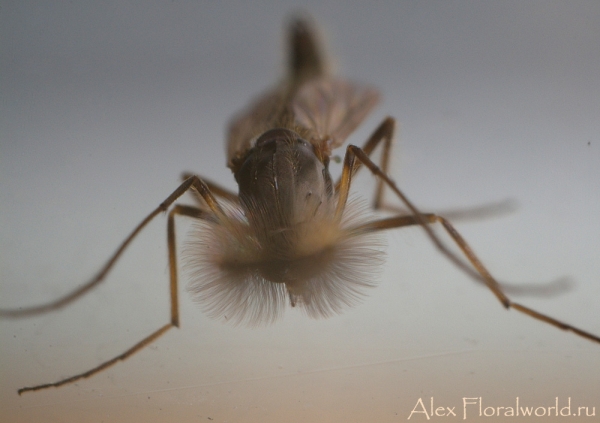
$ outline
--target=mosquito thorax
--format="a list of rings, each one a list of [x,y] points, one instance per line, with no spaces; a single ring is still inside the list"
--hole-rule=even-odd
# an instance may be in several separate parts
[[[327,166],[316,155],[313,146],[294,131],[283,128],[276,128],[266,132],[259,137],[235,175],[239,188],[239,196],[250,225],[254,227],[259,237],[285,256],[285,251],[293,241],[290,237],[297,226],[310,223],[313,218],[329,209],[333,201],[333,191],[331,179]]]

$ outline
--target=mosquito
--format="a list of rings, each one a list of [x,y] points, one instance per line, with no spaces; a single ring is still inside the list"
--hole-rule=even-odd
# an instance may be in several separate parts
[[[178,264],[175,231],[175,217],[184,216],[198,222],[185,249],[185,265],[190,274],[189,291],[209,317],[252,325],[272,323],[281,315],[287,304],[303,309],[311,318],[330,317],[359,302],[373,283],[373,275],[382,264],[384,254],[378,236],[387,230],[419,225],[439,251],[470,277],[486,285],[502,306],[598,343],[599,337],[510,300],[467,243],[447,219],[437,214],[420,212],[387,174],[396,120],[386,117],[361,148],[351,145],[346,146],[341,176],[335,182],[328,171],[333,150],[338,149],[378,103],[380,96],[374,88],[331,75],[311,22],[304,18],[295,18],[289,26],[287,74],[283,81],[258,98],[232,120],[227,137],[227,165],[232,171],[239,188],[238,194],[195,174],[186,173],[180,186],[173,192],[133,230],[95,277],[69,294],[51,303],[34,307],[0,311],[1,317],[19,317],[56,310],[76,300],[102,282],[120,256],[142,229],[159,214],[168,211],[167,234],[170,280],[170,321],[122,353],[89,370],[56,382],[21,388],[18,393],[62,386],[96,374],[139,351],[179,324],[178,289]],[[390,189],[404,205],[405,212],[382,218],[369,218],[362,207],[348,196],[355,173],[364,165],[377,179],[373,209],[387,209],[383,203],[384,188]],[[440,224],[463,254],[459,255],[448,249],[430,227]],[[175,204],[177,199],[188,192],[195,198],[196,206]],[[381,145],[382,151],[379,166],[370,159],[371,153]]]

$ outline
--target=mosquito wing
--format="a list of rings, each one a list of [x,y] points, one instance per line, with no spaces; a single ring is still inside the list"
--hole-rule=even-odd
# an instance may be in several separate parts
[[[235,160],[243,159],[248,151],[252,148],[256,137],[268,130],[287,122],[287,119],[282,120],[282,116],[291,116],[297,125],[303,127],[312,135],[309,141],[323,149],[327,153],[343,144],[347,138],[367,116],[378,103],[380,99],[379,92],[371,87],[355,83],[339,78],[324,77],[310,80],[299,87],[295,93],[290,96],[290,91],[285,85],[272,89],[256,100],[244,111],[233,119],[229,127],[227,146],[228,165],[233,169]]]
[[[244,157],[247,152],[252,148],[254,140],[263,132],[272,128],[274,117],[279,116],[285,107],[285,92],[279,87],[269,91],[257,99],[246,109],[234,117],[229,126],[227,141],[227,158],[229,167],[233,168],[233,162]]]
[[[315,133],[316,142],[327,142],[330,150],[337,148],[344,143],[347,138],[367,116],[378,103],[380,99],[379,92],[373,88],[338,78],[319,78],[308,82],[302,86],[294,97],[290,106],[295,119],[296,123]]]
[[[372,88],[328,76],[326,60],[321,51],[319,40],[310,22],[305,19],[298,18],[292,21],[289,27],[287,74],[283,82],[254,101],[246,110],[234,117],[229,127],[227,143],[228,166],[233,170],[243,161],[254,142],[263,132],[276,127],[285,127],[294,131],[300,127],[306,130],[301,134],[325,155],[329,155],[333,149],[343,144],[346,139],[366,117],[379,100],[379,93]]]

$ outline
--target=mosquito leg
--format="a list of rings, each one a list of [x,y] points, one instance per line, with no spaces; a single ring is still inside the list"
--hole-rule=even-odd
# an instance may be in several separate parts
[[[467,208],[443,210],[436,210],[436,214],[444,216],[446,218],[455,222],[459,220],[472,222],[473,221],[487,219],[512,213],[517,209],[517,205],[516,201],[509,199],[505,199],[505,200],[468,207]]]
[[[7,310],[1,310],[0,316],[9,317],[19,317],[46,312],[57,309],[66,305],[80,297],[102,281],[124,250],[135,237],[158,213],[168,210],[175,200],[191,188],[197,190],[204,199],[210,210],[203,210],[192,207],[178,205],[173,208],[169,214],[168,223],[168,242],[171,279],[170,283],[171,301],[171,321],[145,338],[123,353],[86,372],[52,383],[23,388],[18,391],[19,395],[25,392],[34,391],[51,387],[58,387],[93,375],[134,354],[158,338],[172,327],[179,327],[177,292],[177,280],[175,246],[174,218],[176,214],[203,219],[215,219],[224,221],[225,215],[205,183],[193,175],[177,188],[172,194],[141,222],[125,240],[101,270],[96,277],[89,282],[62,298],[49,304],[25,309]]]
[[[188,189],[193,188],[204,198],[205,202],[214,214],[217,219],[221,220],[225,218],[223,211],[205,183],[196,176],[192,176],[185,181],[164,201],[139,224],[122,243],[116,251],[101,269],[96,276],[86,283],[65,296],[47,304],[25,308],[9,309],[4,309],[0,310],[0,317],[9,318],[16,318],[39,314],[59,309],[69,304],[85,294],[104,280],[105,277],[119,258],[123,252],[143,228],[158,214],[166,211],[174,202],[178,198],[185,193]]]
[[[471,221],[485,219],[513,212],[516,208],[516,203],[511,199],[457,210],[448,210],[437,213],[453,220],[466,220]],[[384,174],[388,174],[390,154],[396,120],[388,116],[372,134],[361,150],[369,157],[376,147],[383,141],[383,148],[379,168]],[[554,295],[568,290],[570,285],[564,277],[541,286],[537,284],[533,287],[522,284],[502,283],[503,289],[515,293],[534,295]],[[390,212],[406,215],[408,210],[401,207],[384,203],[384,187],[385,181],[381,178],[377,178],[377,183],[373,205],[374,209],[384,209]],[[360,168],[360,162],[354,164],[353,176]],[[336,190],[339,190],[342,178],[336,183]],[[478,282],[484,282],[480,278]]]
[[[168,323],[123,353],[103,363],[96,367],[85,372],[62,380],[57,382],[38,385],[30,387],[25,387],[18,390],[18,394],[20,395],[25,392],[31,392],[53,387],[59,387],[76,381],[83,378],[87,378],[106,369],[119,361],[127,359],[127,358],[151,343],[162,335],[174,325]]]
[[[448,220],[440,216],[436,216],[436,220],[442,224],[445,229],[479,273],[483,275],[487,275],[486,279],[495,282],[494,287],[488,285],[493,292],[496,288],[503,295],[507,308],[512,308],[530,316],[566,331],[570,331],[578,335],[593,341],[600,343],[600,337],[592,334],[548,316],[538,312],[530,308],[511,301],[500,291],[500,287],[480,261],[467,243],[457,230],[452,225]]]
[[[568,278],[562,277],[549,282],[528,284],[530,283],[510,283],[502,281],[498,281],[503,292],[521,296],[549,297],[559,295],[571,289],[572,285]],[[419,225],[420,223],[414,215],[401,215],[399,216],[373,221],[354,229],[358,232],[369,232],[379,230],[383,230],[413,225]],[[440,215],[436,213],[423,213],[421,215],[428,224],[439,222]],[[474,280],[483,285],[487,286],[486,281],[479,277]],[[448,221],[447,216],[442,219]]]
[[[589,340],[600,343],[600,337],[550,317],[518,303],[512,302],[504,293],[499,284],[482,263],[467,243],[449,221],[442,217],[434,214],[422,214],[399,189],[394,182],[378,167],[369,158],[360,148],[350,145],[347,149],[344,168],[346,171],[346,162],[351,169],[357,164],[352,156],[356,157],[359,161],[370,169],[372,173],[384,181],[397,195],[413,214],[409,216],[400,216],[369,223],[361,227],[367,231],[388,229],[418,224],[423,228],[436,247],[451,261],[461,269],[474,278],[483,281],[506,309],[512,308],[534,318],[563,330],[570,331]],[[458,257],[445,246],[431,228],[430,223],[440,223],[460,249],[472,267]],[[342,187],[349,188],[351,180],[351,172],[347,171],[343,173]]]
[[[175,215],[187,216],[198,219],[206,218],[207,212],[203,210],[193,207],[181,205],[176,205],[170,210],[168,218],[167,233],[169,256],[170,280],[171,315],[170,322],[160,328],[124,352],[113,358],[85,372],[64,379],[57,382],[44,384],[31,387],[25,387],[18,390],[19,395],[25,392],[41,390],[52,387],[59,387],[76,381],[81,379],[90,377],[104,370],[120,361],[125,360],[153,342],[173,327],[179,327],[178,287],[175,230]]]
[[[348,190],[351,182],[351,173],[346,171],[346,163],[351,163],[353,167],[357,167],[363,164],[368,167],[373,174],[384,181],[396,194],[399,198],[407,207],[414,217],[420,224],[436,247],[451,261],[462,270],[475,279],[484,281],[488,286],[493,287],[498,285],[488,272],[481,273],[476,267],[477,271],[473,270],[471,266],[451,252],[439,239],[424,219],[421,213],[399,189],[393,181],[376,165],[371,160],[360,148],[350,144],[347,148],[340,192],[347,186],[346,191]],[[507,300],[499,289],[492,289],[499,300],[508,308]],[[340,194],[340,199],[342,198],[342,194]],[[354,159],[358,158],[358,162]]]
[[[388,168],[390,148],[395,126],[395,120],[388,116],[376,129],[366,142],[363,151],[367,158],[382,140],[384,141],[384,149],[381,160],[382,171],[385,175]],[[343,213],[347,200],[352,177],[353,177],[360,168],[361,163],[355,160],[356,154],[350,154],[348,149],[344,159],[344,163],[341,176],[335,185],[335,192],[339,194],[338,204],[336,210],[336,218],[340,219]],[[376,194],[374,201],[374,208],[377,209],[381,207],[383,195],[384,182],[380,178],[377,182]]]
[[[17,318],[40,314],[59,309],[67,305],[81,297],[103,281],[105,277],[119,258],[123,252],[131,242],[146,225],[158,214],[162,211],[164,211],[161,205],[146,217],[130,234],[122,243],[119,247],[97,274],[91,280],[64,296],[56,300],[46,304],[31,307],[12,309],[4,309],[0,310],[0,317],[11,318]]]
[[[167,237],[170,277],[171,318],[171,326],[179,327],[178,287],[177,259],[176,252],[175,217],[175,215],[178,215],[190,217],[197,219],[205,219],[207,216],[207,212],[199,208],[176,204],[169,213],[167,225]]]
[[[380,161],[379,167],[382,172],[387,175],[389,174],[389,164],[395,129],[395,119],[391,117],[387,117],[376,129],[363,146],[362,151],[369,157],[379,144],[383,141],[383,149]],[[438,213],[455,219],[471,220],[484,219],[514,211],[516,206],[513,200],[504,200],[503,201],[457,210],[451,210]],[[392,205],[384,204],[384,191],[385,181],[378,177],[373,205],[374,209],[384,209],[391,212],[400,213],[406,213],[406,210]],[[337,193],[340,187],[341,180],[341,176],[335,185]],[[356,163],[354,168],[353,175],[360,169],[360,164]]]
[[[363,152],[369,157],[376,147],[383,141],[383,149],[380,161],[380,168],[384,174],[388,174],[390,154],[395,127],[395,120],[391,117],[387,117],[376,129],[366,142],[362,149]],[[373,205],[374,209],[378,209],[383,207],[384,181],[378,178]],[[337,193],[341,186],[343,176],[335,183],[335,189]],[[352,174],[353,175],[360,169],[360,164],[355,164]]]
[[[199,177],[207,186],[212,193],[216,196],[227,200],[234,203],[239,203],[238,195],[223,187],[218,184],[204,178]],[[204,205],[205,203],[201,196],[198,195],[197,191],[192,191],[194,197],[200,204]],[[184,172],[182,175],[183,182],[193,176],[198,176],[190,172]]]

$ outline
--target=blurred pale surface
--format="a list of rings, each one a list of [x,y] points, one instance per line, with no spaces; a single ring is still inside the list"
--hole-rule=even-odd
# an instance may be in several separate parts
[[[600,87],[597,80],[600,58],[597,28],[600,4],[551,2],[505,3],[454,2],[436,6],[392,1],[385,3],[287,2],[250,5],[144,2],[54,6],[36,1],[1,6],[2,68],[0,127],[0,308],[33,305],[56,298],[92,276],[127,233],[177,186],[181,171],[196,171],[235,190],[234,180],[225,166],[223,129],[231,115],[278,77],[282,61],[282,29],[285,17],[300,8],[313,14],[324,30],[342,74],[380,87],[385,102],[350,140],[358,145],[388,113],[401,123],[391,172],[410,198],[425,211],[458,208],[513,198],[520,204],[516,213],[480,222],[460,222],[456,225],[498,279],[513,282],[546,282],[567,275],[573,283],[571,291],[549,298],[521,297],[519,301],[596,334],[600,333],[600,220]],[[595,411],[596,417],[578,417],[570,421],[594,421],[600,414],[600,346],[501,308],[492,295],[459,272],[433,249],[419,228],[396,231],[388,235],[388,259],[378,285],[362,305],[329,320],[311,320],[291,309],[280,323],[264,328],[233,327],[207,319],[180,287],[182,326],[137,355],[88,380],[61,388],[17,396],[17,388],[58,380],[94,366],[120,352],[168,321],[165,218],[159,216],[124,256],[105,284],[66,310],[28,319],[0,320],[1,416],[5,422],[144,422],[173,421],[270,422],[427,421],[419,406],[455,407],[455,420],[463,418],[463,398],[481,398],[482,407],[512,407],[518,396],[521,406],[563,409],[571,401],[571,413]],[[357,180],[356,193],[369,198],[372,179]],[[480,421],[478,405],[468,408],[467,421]],[[181,219],[178,233],[182,242],[189,224]],[[562,421],[560,416],[546,416],[544,422]],[[517,421],[501,415],[493,421]]]

